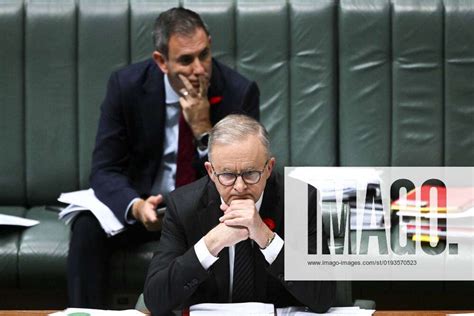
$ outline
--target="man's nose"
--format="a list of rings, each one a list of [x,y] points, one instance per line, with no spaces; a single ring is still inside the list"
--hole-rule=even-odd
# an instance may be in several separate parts
[[[202,63],[199,59],[200,58],[196,58],[193,64],[193,73],[197,75],[200,75],[205,74],[205,69]]]
[[[243,180],[241,175],[239,175],[236,179],[236,180],[233,187],[236,191],[241,192],[245,189],[246,189],[247,185]]]

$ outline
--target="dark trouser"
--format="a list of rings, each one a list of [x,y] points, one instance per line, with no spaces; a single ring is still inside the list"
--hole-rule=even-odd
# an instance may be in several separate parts
[[[159,239],[160,234],[148,232],[141,224],[129,226],[126,231],[122,232],[115,236],[108,238],[94,215],[90,212],[81,212],[74,221],[71,228],[72,232],[67,263],[67,273],[69,304],[70,307],[92,308],[107,309],[106,302],[106,290],[108,282],[109,268],[109,259],[113,251],[123,248],[132,247],[145,242]]]

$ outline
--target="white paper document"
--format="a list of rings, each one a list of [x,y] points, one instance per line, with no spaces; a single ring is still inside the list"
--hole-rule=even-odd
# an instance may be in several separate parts
[[[323,315],[342,316],[351,315],[355,315],[368,316],[373,314],[376,310],[372,310],[362,309],[357,306],[351,306],[347,307],[333,307],[329,309],[326,313],[315,313],[311,312],[305,307],[294,307],[278,308],[276,314],[278,316],[300,316]]]
[[[212,315],[235,316],[245,316],[249,315],[256,316],[276,315],[281,316],[300,316],[323,315],[340,316],[353,315],[368,316],[373,314],[376,310],[370,310],[362,309],[358,306],[344,307],[332,307],[325,313],[312,313],[308,308],[299,306],[295,307],[277,308],[275,314],[275,309],[273,304],[269,304],[252,302],[250,303],[237,303],[221,304],[207,303],[194,305],[189,308],[190,316],[203,316]]]
[[[373,168],[349,167],[340,168],[328,167],[317,167],[318,172],[316,173],[307,172],[304,168],[295,168],[291,170],[288,176],[305,182],[312,185],[318,189],[323,201],[336,201],[339,197],[343,199],[347,199],[353,196],[355,197],[358,189],[365,190],[368,185],[372,185],[376,197],[380,195],[381,171]],[[364,184],[363,187],[357,187],[357,181],[360,184]]]
[[[451,213],[447,212],[422,212],[414,211],[402,210],[397,212],[398,217],[399,216],[419,216],[422,218],[467,218],[474,217],[474,207],[473,207],[460,212],[455,212]]]
[[[0,225],[13,226],[29,227],[34,226],[40,223],[39,221],[30,219],[23,218],[21,217],[8,215],[0,214]]]
[[[225,316],[246,316],[248,315],[257,316],[275,315],[274,308],[273,304],[258,303],[254,302],[248,303],[239,303],[225,304],[207,303],[194,305],[189,308],[190,316],[220,315]]]
[[[50,316],[71,316],[76,315],[87,316],[85,315],[92,316],[111,316],[115,315],[128,316],[140,316],[147,315],[134,309],[126,310],[103,310],[93,309],[73,308],[68,308],[68,309],[50,314]]]
[[[62,193],[58,199],[59,201],[70,205],[64,209],[59,213],[59,219],[64,220],[67,224],[82,211],[89,210],[93,213],[108,236],[113,236],[119,233],[125,229],[124,225],[118,220],[112,210],[99,200],[95,195],[93,189],[77,191],[66,193]]]

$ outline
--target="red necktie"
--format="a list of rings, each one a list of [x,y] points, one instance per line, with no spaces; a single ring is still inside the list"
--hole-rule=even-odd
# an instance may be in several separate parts
[[[196,179],[196,170],[194,169],[192,164],[194,159],[195,151],[195,147],[193,141],[194,137],[190,127],[185,120],[183,115],[181,111],[179,119],[179,127],[178,146],[177,161],[176,182],[175,184],[176,188],[192,182]]]

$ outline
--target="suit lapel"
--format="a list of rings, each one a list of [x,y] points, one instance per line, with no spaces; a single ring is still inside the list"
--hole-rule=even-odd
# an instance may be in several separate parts
[[[260,215],[262,219],[271,219],[275,223],[275,227],[274,231],[280,234],[283,230],[283,204],[282,197],[283,192],[279,191],[281,188],[278,183],[279,180],[275,173],[272,173],[267,181],[267,184],[264,193],[264,195],[260,211]]]
[[[221,199],[212,181],[208,181],[207,196],[203,197],[201,202],[203,206],[200,211],[198,217],[202,236],[205,235],[219,223],[219,219],[223,214],[220,209]],[[212,265],[211,270],[216,282],[219,299],[220,302],[228,302],[229,286],[229,280],[230,276],[229,271],[229,258],[228,249],[226,246],[218,255],[219,259]]]
[[[210,100],[215,97],[223,97],[225,89],[224,89],[226,84],[220,68],[215,60],[213,59],[212,69],[212,73],[210,85],[208,92],[208,97]],[[211,105],[211,123],[214,125],[220,120],[227,114],[226,107],[222,106],[222,102]]]
[[[165,93],[164,86],[164,79],[163,74],[156,65],[152,61],[148,69],[146,79],[143,85],[143,93],[138,97],[142,99],[138,103],[141,107],[143,126],[147,136],[147,142],[152,145],[147,147],[156,149],[153,153],[156,159],[161,159],[161,154],[163,151],[163,139],[165,123],[166,115]]]
[[[270,219],[275,223],[275,227],[274,231],[278,233],[283,238],[282,231],[283,233],[283,216],[282,192],[279,192],[278,179],[273,172],[267,182],[261,207],[259,212],[262,219]],[[266,271],[268,263],[256,244],[254,248],[256,261],[256,294],[259,301],[264,302],[268,300],[267,290],[268,288],[268,272]]]

